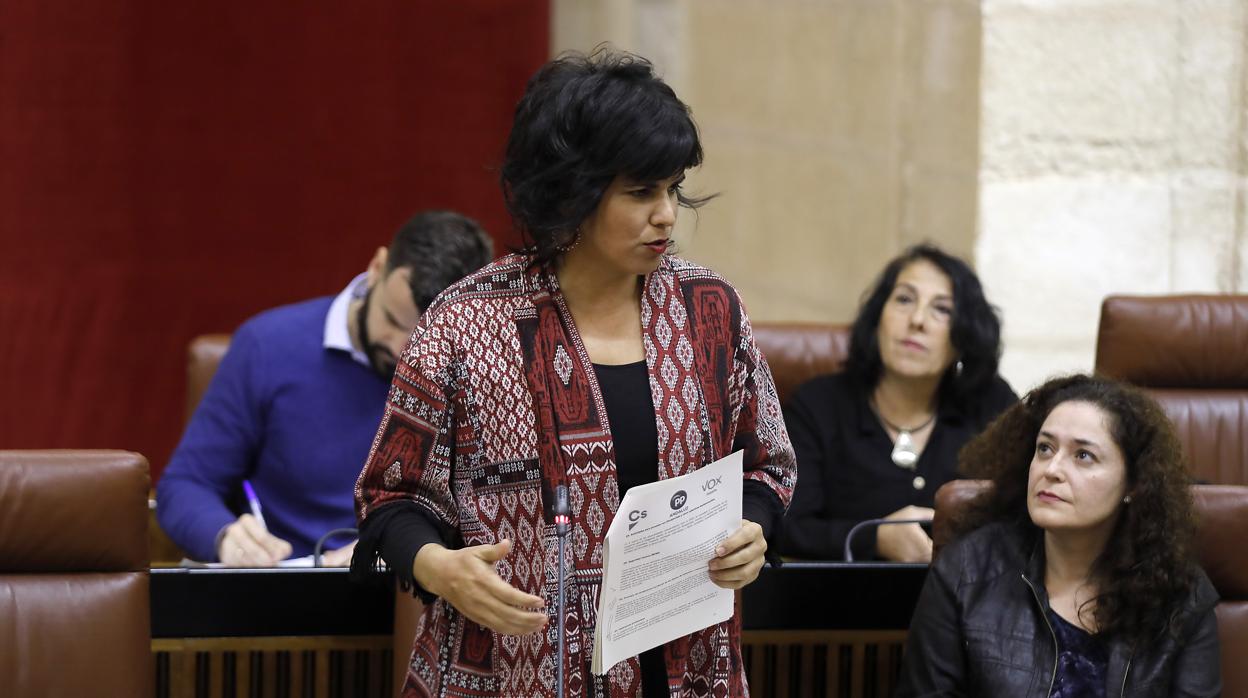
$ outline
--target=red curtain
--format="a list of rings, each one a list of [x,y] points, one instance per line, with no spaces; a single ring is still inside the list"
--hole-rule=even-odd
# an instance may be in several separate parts
[[[140,450],[159,473],[181,433],[187,344],[195,334],[231,331],[248,316],[274,305],[337,292],[412,212],[429,207],[450,207],[475,216],[494,235],[498,251],[516,242],[496,184],[496,170],[514,106],[528,77],[548,56],[547,0],[382,0],[367,3],[189,2],[4,0],[0,13],[0,448],[102,447]]]

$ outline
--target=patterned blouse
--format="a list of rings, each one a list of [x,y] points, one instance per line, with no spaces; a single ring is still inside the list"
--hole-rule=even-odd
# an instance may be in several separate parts
[[[548,611],[556,609],[558,551],[550,506],[555,485],[569,487],[574,525],[567,552],[569,574],[566,611],[566,694],[621,697],[640,693],[640,668],[636,658],[617,664],[602,678],[589,673],[601,573],[603,538],[619,503],[612,435],[599,386],[553,272],[517,254],[496,261],[448,289],[428,310],[400,358],[379,430],[355,490],[360,521],[395,502],[417,503],[470,546],[511,538],[515,549],[497,568],[504,581],[525,592],[545,597]],[[641,302],[643,341],[657,428],[660,479],[681,475],[743,448],[746,478],[768,486],[786,507],[796,480],[795,464],[771,374],[752,337],[750,324],[735,289],[712,271],[669,256],[644,281]],[[404,695],[554,696],[557,623],[548,623],[546,632],[504,637],[472,622],[440,599],[423,609]],[[666,644],[666,668],[684,698],[748,695],[740,649],[740,610],[732,619]],[[375,549],[356,550],[357,560],[379,554]]]

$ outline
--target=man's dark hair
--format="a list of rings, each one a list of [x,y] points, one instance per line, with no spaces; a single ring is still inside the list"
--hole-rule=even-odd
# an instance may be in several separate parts
[[[677,175],[702,163],[703,153],[699,135],[688,108],[654,72],[651,63],[642,57],[601,47],[590,54],[566,53],[542,67],[531,79],[516,109],[500,175],[506,205],[525,242],[525,250],[541,263],[557,257],[560,247],[573,242],[580,223],[596,209],[606,188],[620,174],[640,182],[657,182]],[[692,198],[678,192],[679,205],[694,209],[710,198]]]
[[[961,408],[969,408],[992,382],[997,373],[1001,348],[1000,340],[1001,324],[995,308],[986,299],[979,279],[966,263],[929,243],[923,243],[909,248],[888,263],[865,298],[852,327],[845,374],[863,392],[873,391],[881,376],[883,367],[878,345],[877,332],[882,311],[892,292],[901,271],[913,262],[925,260],[936,266],[951,280],[954,310],[950,330],[950,340],[963,366],[960,374],[951,367],[942,378],[937,397],[942,403],[948,399]]]
[[[492,259],[492,241],[477,222],[459,213],[443,210],[434,210],[416,214],[399,229],[389,247],[386,269],[387,274],[398,268],[411,268],[410,289],[417,308],[423,313],[436,296],[453,283],[482,267]]]

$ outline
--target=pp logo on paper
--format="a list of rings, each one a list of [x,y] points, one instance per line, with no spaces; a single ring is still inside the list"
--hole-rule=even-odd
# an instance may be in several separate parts
[[[683,490],[679,490],[671,497],[670,504],[670,508],[674,511],[681,509],[686,503],[688,498],[687,493]]]
[[[640,521],[646,517],[647,513],[645,510],[632,510],[628,515],[629,522],[628,526],[628,530],[632,530]]]

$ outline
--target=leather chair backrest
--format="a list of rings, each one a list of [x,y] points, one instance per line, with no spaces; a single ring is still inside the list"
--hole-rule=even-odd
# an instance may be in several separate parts
[[[1242,660],[1248,656],[1248,549],[1243,542],[1244,533],[1248,531],[1248,487],[1227,485],[1192,485],[1192,494],[1199,521],[1195,544],[1198,560],[1221,597],[1217,610],[1222,662],[1223,694],[1227,696],[1248,696],[1248,664]],[[989,482],[981,480],[956,480],[945,484],[936,492],[933,537],[936,554],[951,540],[951,523],[970,502],[989,487]]]
[[[146,458],[128,451],[0,451],[0,602],[0,696],[70,696],[87,695],[150,696],[154,693],[154,668],[152,663],[147,535],[147,495],[150,483]]]
[[[230,344],[231,334],[210,334],[195,337],[188,347],[186,417],[188,421],[202,398]],[[405,680],[416,633],[416,625],[423,609],[422,602],[410,593],[401,592],[396,586],[392,654],[394,661],[392,666],[395,696],[401,695],[401,690]]]
[[[809,379],[820,375],[840,372],[843,368],[848,354],[850,331],[849,325],[810,323],[754,323],[753,330],[755,341],[768,362],[782,404],[786,404],[798,386]]]
[[[849,325],[810,323],[758,323],[753,326],[755,340],[768,362],[782,402],[786,402],[798,385],[815,376],[842,371],[848,353]],[[231,337],[227,334],[210,334],[196,337],[188,347],[186,414],[188,420],[201,399],[229,346]]]
[[[932,532],[934,557],[939,554],[940,550],[953,539],[954,521],[959,514],[964,511],[967,505],[985,491],[990,484],[987,480],[964,480],[950,480],[936,491]]]
[[[209,334],[195,337],[188,346],[187,365],[187,388],[185,408],[185,417],[188,422],[202,398],[230,344],[231,334]]]
[[[1222,597],[1217,609],[1223,680],[1223,696],[1248,696],[1248,664],[1243,661],[1248,655],[1248,552],[1243,539],[1248,529],[1248,486],[1198,485],[1193,487],[1193,495],[1201,521],[1197,541],[1199,561]]]
[[[208,334],[194,337],[187,348],[187,374],[186,395],[184,407],[185,421],[189,422],[229,347],[231,334]],[[177,566],[186,555],[165,533],[157,522],[154,494],[150,499],[150,508],[148,528],[151,562],[152,566]]]
[[[1151,297],[1110,296],[1102,304],[1096,354],[1096,371],[1141,386],[1161,404],[1175,425],[1194,477],[1212,483],[1248,485],[1248,295],[1187,296]]]

